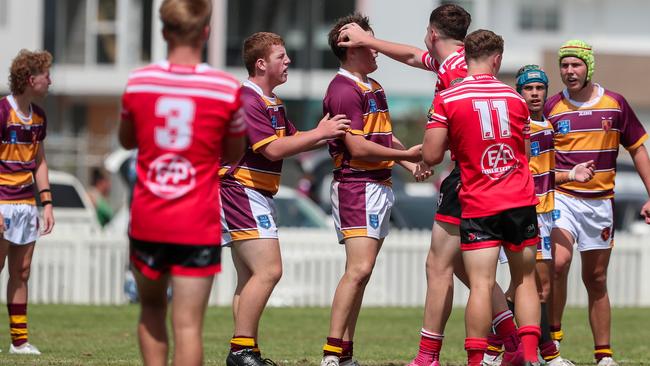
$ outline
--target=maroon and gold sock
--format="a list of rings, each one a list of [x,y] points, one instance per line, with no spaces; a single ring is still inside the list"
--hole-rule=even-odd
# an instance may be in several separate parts
[[[487,342],[488,340],[488,346],[486,350],[486,354],[487,354],[494,357],[498,357],[503,351],[503,340],[499,336],[492,332],[491,331],[488,335]]]
[[[606,344],[607,345],[596,345],[594,348],[594,356],[596,360],[596,362],[600,362],[601,359],[605,357],[611,357],[613,356],[613,352],[610,345]]]
[[[560,342],[563,340],[563,335],[564,335],[561,327],[561,323],[556,325],[551,325],[549,326],[551,338],[552,340]]]
[[[323,356],[335,356],[341,358],[343,350],[342,345],[343,341],[341,338],[337,338],[327,337],[327,341],[323,348]]]
[[[468,366],[481,366],[483,359],[485,351],[487,348],[487,338],[466,338],[465,341],[464,346],[468,356]]]
[[[27,304],[7,304],[8,312],[9,316],[10,330],[12,344],[16,347],[20,346],[28,342],[27,315]]]
[[[346,340],[342,341],[342,354],[339,360],[341,362],[347,361],[352,359],[353,357],[353,341],[344,341]]]
[[[259,349],[255,340],[253,337],[237,335],[234,335],[230,342],[230,348],[231,352],[237,352],[246,349],[250,349],[255,350],[255,348]]]
[[[506,310],[494,316],[493,321],[493,326],[497,335],[502,339],[505,350],[509,352],[514,352],[518,349],[519,339],[517,336],[517,330],[516,326],[514,322],[513,314],[510,310]]]
[[[544,343],[539,346],[540,354],[546,363],[547,362],[548,362],[558,357],[559,357],[560,353],[553,340],[551,340]]]

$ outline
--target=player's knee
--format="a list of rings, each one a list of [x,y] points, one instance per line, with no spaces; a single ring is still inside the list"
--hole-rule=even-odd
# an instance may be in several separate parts
[[[27,282],[29,280],[30,274],[30,267],[28,266],[24,266],[22,267],[16,268],[9,272],[10,281],[15,280],[23,282]]]
[[[570,268],[571,260],[568,256],[567,258],[556,258],[555,257],[553,266],[554,274],[556,278],[559,277],[564,276],[568,274]]]
[[[427,275],[431,278],[443,280],[447,278],[452,278],[454,271],[452,264],[447,265],[435,260],[432,256],[428,256],[426,263],[426,271]]]
[[[538,292],[539,296],[541,302],[548,302],[550,296],[550,292],[551,288],[550,283],[544,283],[538,288]]]
[[[593,273],[583,273],[582,279],[585,286],[589,292],[594,293],[605,293],[607,290],[607,275],[606,271],[600,271]]]
[[[271,265],[273,266],[268,266],[265,270],[264,274],[265,280],[269,282],[274,284],[279,282],[283,274],[283,270],[281,265]]]
[[[348,271],[347,271],[350,278],[353,282],[359,285],[365,286],[368,282],[371,276],[374,266],[374,262],[363,262],[365,263],[360,263],[349,267]]]

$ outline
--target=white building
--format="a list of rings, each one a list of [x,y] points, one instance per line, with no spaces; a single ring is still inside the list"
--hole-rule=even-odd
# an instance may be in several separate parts
[[[378,37],[422,47],[430,10],[442,2],[457,2],[473,15],[472,29],[485,28],[504,36],[506,44],[501,79],[512,82],[514,72],[523,64],[536,63],[544,66],[551,76],[551,91],[558,91],[561,85],[557,73],[556,49],[564,40],[580,37],[593,44],[597,54],[595,80],[627,97],[643,121],[650,121],[650,99],[641,87],[650,83],[647,67],[650,62],[650,23],[646,19],[650,11],[650,2],[643,0],[471,0],[454,1],[385,0],[215,0],[211,38],[205,57],[214,66],[228,70],[242,79],[246,77],[240,54],[241,43],[246,36],[255,31],[273,31],[282,35],[293,60],[289,81],[277,90],[288,104],[290,116],[300,127],[309,127],[321,112],[320,101],[338,64],[327,46],[327,34],[333,20],[354,10],[367,14]],[[0,93],[8,93],[7,78],[11,59],[21,48],[50,50],[55,56],[52,91],[45,104],[50,123],[48,132],[51,139],[63,136],[74,137],[49,144],[51,165],[76,171],[83,180],[88,166],[98,165],[103,154],[116,145],[115,132],[118,121],[119,99],[130,69],[165,57],[165,47],[160,32],[157,10],[161,0],[0,0],[0,43],[4,48],[0,60]],[[434,80],[432,74],[406,67],[384,57],[380,57],[380,69],[373,75],[386,89],[394,116],[398,119],[405,113],[423,117],[431,100]]]

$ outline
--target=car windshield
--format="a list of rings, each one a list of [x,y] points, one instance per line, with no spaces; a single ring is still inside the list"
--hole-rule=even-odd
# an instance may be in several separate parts
[[[274,200],[276,206],[278,221],[278,226],[287,227],[296,227],[319,228],[326,227],[325,217],[319,214],[316,207],[311,207],[311,202],[302,199],[286,197],[276,197]]]
[[[50,188],[53,199],[53,205],[58,208],[79,208],[83,209],[84,205],[82,200],[74,186],[69,184],[65,184],[53,183],[51,181]],[[41,206],[39,195],[35,194],[38,206]]]

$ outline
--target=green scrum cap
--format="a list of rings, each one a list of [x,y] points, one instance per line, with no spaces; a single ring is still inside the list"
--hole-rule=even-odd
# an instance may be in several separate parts
[[[587,68],[587,76],[586,81],[590,81],[593,75],[595,67],[595,62],[591,45],[581,40],[570,40],[564,43],[559,49],[558,54],[559,62],[566,57],[576,57],[582,60],[586,64]]]

